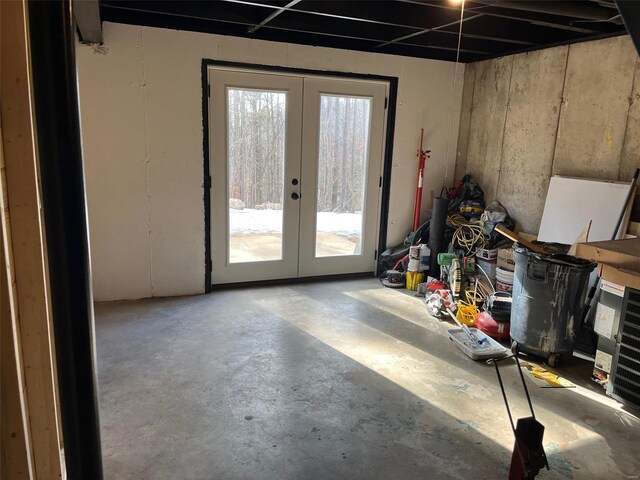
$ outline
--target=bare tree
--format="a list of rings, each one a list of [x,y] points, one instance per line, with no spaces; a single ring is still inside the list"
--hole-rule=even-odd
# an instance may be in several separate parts
[[[240,89],[228,89],[228,168],[229,196],[250,208],[260,207],[277,208],[283,200],[286,122],[287,108],[286,93]],[[318,180],[317,205],[318,211],[331,212],[361,212],[365,183],[364,178],[368,148],[371,99],[330,95],[322,95],[320,101],[320,126],[318,148]]]

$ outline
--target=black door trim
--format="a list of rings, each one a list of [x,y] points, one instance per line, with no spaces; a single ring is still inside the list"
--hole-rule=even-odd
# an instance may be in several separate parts
[[[28,32],[30,47],[34,107],[40,176],[48,258],[48,273],[56,354],[57,376],[67,478],[101,480],[103,476],[97,394],[93,310],[89,261],[88,232],[75,58],[75,33],[69,0],[41,2],[28,1]]]
[[[389,95],[387,105],[387,124],[385,136],[385,150],[383,158],[383,170],[379,235],[377,252],[385,251],[388,225],[390,186],[395,125],[398,77],[334,71],[330,71],[254,64],[207,59],[203,59],[201,66],[202,98],[203,147],[204,201],[205,253],[205,292],[210,293],[212,289],[211,276],[212,272],[211,239],[211,214],[210,195],[211,191],[210,172],[209,117],[209,100],[208,67],[212,66],[236,68],[243,68],[255,71],[265,71],[275,73],[283,73],[344,78],[349,79],[374,80],[387,82],[389,86]]]

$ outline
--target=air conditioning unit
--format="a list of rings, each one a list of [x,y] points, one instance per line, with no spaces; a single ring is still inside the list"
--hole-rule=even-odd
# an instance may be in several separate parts
[[[640,290],[626,288],[616,345],[615,353],[612,364],[610,380],[607,389],[607,394],[625,404],[640,410]]]

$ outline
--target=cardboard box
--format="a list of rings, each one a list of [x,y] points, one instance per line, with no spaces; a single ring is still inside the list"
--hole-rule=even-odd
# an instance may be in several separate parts
[[[509,247],[505,247],[499,248],[497,256],[497,265],[498,267],[512,272],[515,271],[515,262],[513,258],[513,251],[510,245]]]
[[[640,289],[640,272],[616,268],[608,264],[600,263],[597,268],[599,277],[602,279],[625,287],[629,287],[635,289]]]
[[[576,253],[577,257],[612,266],[613,267],[633,271],[640,272],[640,239],[635,238],[633,239],[627,239],[597,242],[578,243]]]
[[[491,261],[495,261],[497,257],[498,253],[498,248],[493,248],[495,249],[483,249],[477,252],[476,257],[477,258],[484,260]]]

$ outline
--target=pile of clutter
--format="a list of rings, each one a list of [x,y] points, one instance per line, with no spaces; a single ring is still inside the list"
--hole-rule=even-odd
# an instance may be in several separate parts
[[[515,265],[510,241],[495,230],[497,224],[512,230],[516,224],[499,202],[495,201],[485,206],[483,191],[470,175],[461,179],[455,187],[434,200],[434,207],[431,219],[406,238],[404,245],[385,251],[382,256],[382,261],[388,268],[381,276],[382,285],[393,288],[407,288],[424,298],[429,314],[439,318],[447,318],[453,314],[456,321],[467,327],[474,327],[496,340],[508,340]]]

